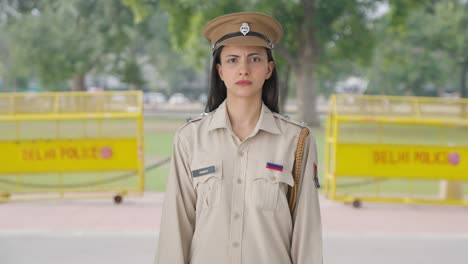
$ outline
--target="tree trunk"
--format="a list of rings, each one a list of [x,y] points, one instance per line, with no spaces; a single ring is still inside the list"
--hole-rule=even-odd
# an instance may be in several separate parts
[[[461,72],[460,89],[460,96],[463,98],[467,98],[466,83],[466,75],[468,64],[468,58],[462,63]]]
[[[315,37],[315,27],[313,20],[315,11],[314,2],[313,0],[301,0],[304,12],[304,20],[301,26],[300,33],[300,40],[301,46],[298,53],[295,70],[298,109],[297,118],[305,122],[310,126],[320,126],[320,123],[316,107],[316,91],[314,75],[315,65],[319,58],[319,52]]]
[[[461,88],[460,95],[463,99],[468,97],[466,87],[466,75],[468,68],[468,35],[466,31],[465,30],[463,37],[463,43],[464,47],[463,48],[463,60],[461,70]],[[468,25],[468,4],[466,1],[464,4],[464,10],[465,10],[463,18],[463,27],[461,27],[467,29]]]
[[[86,90],[85,85],[85,74],[79,74],[75,76],[72,81],[72,91],[84,91]]]
[[[16,78],[12,78],[14,79],[10,80],[11,88],[10,87],[11,92],[12,92],[16,93],[17,91],[18,83]]]

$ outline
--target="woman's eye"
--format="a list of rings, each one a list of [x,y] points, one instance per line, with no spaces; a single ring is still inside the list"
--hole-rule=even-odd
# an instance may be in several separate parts
[[[235,58],[231,58],[227,60],[227,63],[233,63],[237,61],[237,59]]]
[[[257,57],[254,57],[250,60],[253,62],[257,62],[261,61],[261,58]]]

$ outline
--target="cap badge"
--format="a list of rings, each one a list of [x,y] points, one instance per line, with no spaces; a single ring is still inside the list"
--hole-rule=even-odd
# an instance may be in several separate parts
[[[249,23],[242,23],[241,28],[240,26],[240,31],[244,36],[248,34],[250,30],[250,28],[248,24]]]

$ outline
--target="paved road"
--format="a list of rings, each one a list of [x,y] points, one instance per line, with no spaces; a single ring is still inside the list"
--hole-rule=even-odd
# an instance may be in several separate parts
[[[98,200],[0,203],[0,264],[136,264],[152,263],[156,252],[161,208],[164,197],[163,193],[148,193],[143,197],[126,198],[122,205],[114,205],[110,199]],[[345,205],[321,198],[321,205],[324,235],[324,256],[326,264],[410,264],[468,263],[468,207],[395,205],[389,204],[364,204],[363,208],[357,210]]]
[[[152,264],[156,252],[157,234],[144,232],[125,232],[121,233],[107,232],[69,233],[60,232],[56,233],[2,232],[0,236],[0,263],[5,264],[128,264]],[[448,263],[453,264],[463,264],[467,263],[468,236],[432,234],[420,235],[392,234],[375,234],[371,235],[351,234],[325,234],[324,241],[324,263],[331,264],[413,264],[417,263],[432,264]]]

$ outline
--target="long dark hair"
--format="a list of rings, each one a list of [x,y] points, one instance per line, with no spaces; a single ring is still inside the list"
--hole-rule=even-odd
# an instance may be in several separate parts
[[[207,103],[205,108],[205,112],[210,112],[214,110],[226,99],[227,93],[227,89],[224,83],[221,79],[218,73],[216,65],[221,63],[220,56],[221,52],[224,46],[221,46],[214,52],[213,56],[213,60],[211,70],[210,91],[207,99]],[[279,95],[278,82],[278,76],[275,64],[272,74],[269,79],[265,80],[262,91],[262,100],[267,107],[273,112],[279,113],[278,100]],[[265,48],[267,52],[268,60],[274,62],[271,50],[267,48]]]

